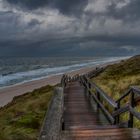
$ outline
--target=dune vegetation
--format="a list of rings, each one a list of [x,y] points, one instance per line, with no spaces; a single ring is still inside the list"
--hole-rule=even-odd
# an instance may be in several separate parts
[[[6,106],[0,109],[0,140],[37,140],[38,134],[39,136],[39,131],[50,102],[51,99],[53,95],[53,88],[55,87],[50,86],[46,86],[39,89],[34,90],[33,92],[27,93],[21,96],[15,97],[11,103],[10,103]]]
[[[119,63],[107,66],[105,70],[100,74],[96,77],[92,79],[98,86],[102,89],[110,96],[115,100],[116,100],[122,95],[132,86],[136,86],[140,87],[140,56],[135,56],[127,60],[124,60]],[[126,113],[122,115],[122,119],[125,120],[127,120],[128,116],[128,113]],[[124,103],[128,102],[128,98],[127,97],[125,101],[124,99]],[[138,127],[140,127],[138,120],[136,122]],[[140,109],[140,107],[136,107],[138,108],[139,111]]]
[[[34,90],[33,92],[27,93],[21,96],[15,97],[11,103],[0,109],[0,140],[37,140],[38,134],[39,136],[39,131],[50,102],[53,95],[53,91],[54,87],[50,86],[46,86],[39,89]],[[110,96],[115,100],[119,98],[127,89],[134,85],[140,86],[140,56],[136,56],[126,60],[122,61],[119,63],[107,66],[105,70],[100,74],[96,77],[92,79],[96,84],[100,87]],[[127,113],[124,113],[121,118],[125,121],[128,117]],[[140,121],[139,123],[137,119],[135,122],[137,127],[139,127],[140,125]],[[127,98],[124,102],[128,102]],[[138,107],[138,110],[140,110],[140,107]]]

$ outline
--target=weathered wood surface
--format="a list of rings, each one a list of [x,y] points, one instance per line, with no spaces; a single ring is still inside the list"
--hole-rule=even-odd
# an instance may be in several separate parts
[[[88,98],[88,94],[86,94],[83,86],[78,82],[69,82],[65,88],[64,91],[64,129],[61,133],[61,140],[140,140],[140,133],[138,129],[132,128],[119,128],[118,126],[114,125],[110,125],[104,117],[103,113],[98,110],[95,106],[98,106],[92,102],[90,102],[90,98]]]
[[[85,128],[92,129],[96,128],[97,124],[99,126],[107,125],[108,124],[107,120],[105,121],[102,120],[103,116],[104,115],[100,112],[99,114],[99,110],[94,110],[91,105],[89,101],[88,97],[86,97],[85,91],[83,86],[81,86],[79,82],[72,82],[68,84],[64,91],[64,126],[65,130],[78,129],[83,129]]]
[[[43,125],[40,137],[40,140],[140,140],[140,131],[135,128],[130,128],[133,127],[133,120],[134,116],[140,120],[140,113],[133,108],[139,104],[140,100],[140,90],[136,87],[131,87],[119,100],[115,101],[111,98],[94,83],[93,84],[88,77],[96,75],[96,74],[92,73],[88,75],[70,77],[65,74],[62,78],[61,83],[64,88],[62,92],[62,88],[58,88],[56,93],[60,93],[55,95],[53,99]],[[120,122],[120,115],[125,112],[130,112],[129,119],[125,122]],[[120,102],[130,95],[130,102],[125,105],[127,106],[121,106]],[[104,100],[113,108],[113,112],[106,109],[104,104],[103,104],[102,100]],[[98,70],[97,73],[98,75]]]
[[[62,137],[61,140],[140,140],[140,134],[138,129],[125,128],[121,128],[119,129],[113,129],[97,130],[87,130],[71,131],[66,131],[64,132]]]
[[[57,87],[54,92],[55,95],[54,96],[49,106],[49,108],[46,114],[46,117],[45,117],[43,125],[40,133],[39,140],[60,140],[61,123],[62,116],[63,110],[63,89],[61,87]]]

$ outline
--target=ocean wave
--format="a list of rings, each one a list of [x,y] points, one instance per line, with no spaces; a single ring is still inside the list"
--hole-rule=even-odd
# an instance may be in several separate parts
[[[48,76],[51,75],[61,74],[66,73],[66,72],[75,70],[89,66],[93,66],[94,64],[94,66],[102,64],[108,62],[112,62],[118,60],[125,59],[128,57],[110,57],[108,58],[99,58],[95,60],[87,60],[89,61],[82,63],[81,61],[81,63],[65,66],[54,67],[48,68],[42,68],[38,67],[38,69],[22,72],[14,73],[10,73],[3,75],[0,76],[0,87],[8,86],[23,82],[25,82],[29,81],[43,78]]]

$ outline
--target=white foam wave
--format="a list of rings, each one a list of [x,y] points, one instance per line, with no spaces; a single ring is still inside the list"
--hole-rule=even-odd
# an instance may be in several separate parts
[[[129,58],[127,57],[110,57],[108,58],[100,58],[96,60],[92,60],[88,61],[85,63],[76,64],[67,66],[63,66],[50,68],[42,68],[34,70],[29,71],[21,72],[16,73],[4,76],[0,76],[0,87],[8,86],[11,85],[27,81],[35,80],[36,79],[40,79],[44,77],[46,77],[50,75],[55,75],[61,73],[62,73],[62,74],[66,72],[75,70],[88,66],[93,66],[101,64],[108,62],[111,62],[124,59]]]

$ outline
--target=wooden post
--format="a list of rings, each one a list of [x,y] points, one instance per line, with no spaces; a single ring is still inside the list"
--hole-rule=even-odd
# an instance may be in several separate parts
[[[88,89],[89,87],[88,94],[89,99],[91,95],[90,89],[91,91],[91,85],[92,84],[88,83]]]
[[[129,120],[128,127],[133,128],[134,117],[132,113],[130,113],[129,116]],[[134,107],[134,94],[133,89],[130,97],[130,106],[133,107]]]
[[[62,131],[65,130],[65,125],[63,119],[62,122]]]
[[[64,80],[64,87],[66,87],[66,77]]]
[[[101,101],[100,98],[100,94],[97,90],[96,93],[96,95],[98,100]],[[97,109],[101,108],[100,107],[98,103],[97,105]]]
[[[87,95],[87,87],[86,86],[87,82],[85,76],[83,76],[83,84],[85,88],[84,87],[85,91],[85,95]]]
[[[114,124],[119,124],[120,122],[120,115],[119,115],[115,117],[115,121]],[[120,100],[117,105],[117,108],[115,108],[115,111],[119,109],[120,109]]]

